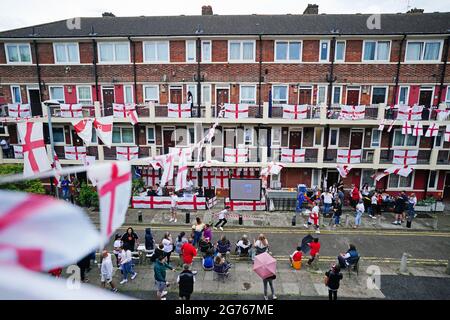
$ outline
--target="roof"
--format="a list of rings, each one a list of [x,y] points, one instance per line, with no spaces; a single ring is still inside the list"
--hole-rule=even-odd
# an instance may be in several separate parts
[[[67,20],[63,20],[29,27],[0,32],[0,38],[32,38],[33,28],[34,27],[35,38],[75,38],[91,37],[90,33],[94,30],[96,37],[155,36],[194,36],[199,26],[203,31],[202,36],[255,35],[333,35],[332,30],[338,29],[341,35],[383,35],[416,34],[448,34],[450,29],[450,12],[444,13],[398,14],[381,14],[381,29],[367,29],[367,21],[371,14],[330,14],[308,15],[226,15],[196,16],[159,16],[125,17],[90,17],[80,18],[81,29],[68,29]]]

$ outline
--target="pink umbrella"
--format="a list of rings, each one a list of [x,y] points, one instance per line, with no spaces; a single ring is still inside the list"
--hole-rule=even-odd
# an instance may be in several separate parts
[[[266,252],[256,256],[254,262],[253,267],[253,271],[254,271],[263,279],[265,279],[271,276],[276,274],[276,260],[270,255]]]

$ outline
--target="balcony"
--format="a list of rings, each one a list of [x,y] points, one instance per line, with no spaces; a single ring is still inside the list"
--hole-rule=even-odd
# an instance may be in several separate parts
[[[95,117],[95,109],[94,105],[83,105],[82,108],[82,117]],[[61,114],[61,111],[59,106],[50,106],[50,108],[51,116],[57,118],[63,118]]]
[[[306,119],[320,119],[320,105],[308,105],[307,108]],[[281,106],[273,106],[272,108],[272,112],[270,117],[275,119],[279,119],[283,118],[283,107]]]
[[[422,165],[430,164],[431,150],[427,149],[429,150],[420,150],[418,151],[417,164],[424,164]],[[380,164],[392,164],[393,160],[394,150],[381,150],[380,157]]]
[[[305,161],[303,162],[298,162],[301,163],[313,163],[317,162],[318,158],[318,148],[302,148],[305,149]],[[272,148],[274,147],[270,148],[270,152],[268,157],[268,161],[282,162],[281,161],[281,150],[284,148]]]
[[[383,107],[379,105],[371,105],[365,107],[365,111],[364,118],[360,120],[377,120],[378,118],[379,108]],[[341,106],[339,105],[333,105],[328,109],[327,118],[330,119],[340,119],[341,111]]]
[[[360,163],[366,164],[370,164],[374,163],[374,159],[375,149],[362,149],[362,152],[361,159]],[[329,149],[324,151],[324,158],[323,162],[326,163],[337,163],[337,153],[338,149],[334,148],[335,149],[327,148]],[[347,150],[349,149],[347,148],[341,148]]]
[[[450,150],[439,150],[438,153],[437,161],[437,165],[450,165]]]
[[[438,108],[437,106],[435,106],[428,108],[424,108],[422,112],[421,119],[423,121],[430,121],[437,120],[438,110],[437,112]],[[385,119],[392,120],[393,120],[397,119],[398,113],[398,109],[396,108],[387,108],[385,111]]]

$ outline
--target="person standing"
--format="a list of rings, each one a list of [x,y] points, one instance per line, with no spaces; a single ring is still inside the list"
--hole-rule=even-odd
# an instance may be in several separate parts
[[[339,197],[337,197],[335,201],[335,204],[333,209],[334,213],[333,215],[334,219],[334,226],[340,226],[340,218],[342,214],[342,203]]]
[[[333,197],[331,193],[329,191],[325,190],[325,191],[322,195],[323,202],[324,206],[324,217],[327,217],[329,213],[332,206]]]
[[[358,187],[353,184],[352,183],[351,198],[351,206],[354,208],[356,208],[356,206],[361,198],[361,194],[358,188]]]
[[[208,224],[205,224],[205,229],[204,227],[203,235],[205,238],[209,238],[212,243],[212,229],[210,225],[210,224],[206,223]]]
[[[177,215],[177,210],[178,196],[173,192],[170,193],[171,203],[171,217],[169,221],[174,223],[177,222],[177,218],[176,213]]]
[[[196,225],[195,223],[192,227],[194,234],[193,240],[194,238],[193,245],[196,246],[197,246],[200,239],[201,239],[203,233],[204,227],[205,229],[205,224],[203,223],[202,222],[200,217],[196,217]]]
[[[194,247],[193,242],[193,238],[189,238],[188,242],[184,243],[181,248],[181,256],[182,254],[183,263],[188,265],[192,265],[193,261],[193,259],[197,254],[197,249]]]
[[[123,248],[126,250],[130,250],[132,252],[136,251],[135,250],[136,243],[138,240],[139,239],[133,228],[129,227],[127,230],[127,232],[123,235],[121,239],[123,244]]]
[[[315,204],[310,213],[307,223],[304,224],[304,227],[308,229],[309,229],[309,226],[313,224],[316,230],[316,233],[320,233],[319,218],[320,210],[319,205],[320,201],[318,200],[317,200],[313,203]]]
[[[183,270],[179,275],[177,279],[177,282],[179,286],[179,296],[180,300],[190,300],[190,298],[192,294],[194,289],[195,277],[194,273],[190,270],[190,265],[186,264],[183,265]]]
[[[117,288],[115,286],[112,281],[113,275],[113,266],[111,257],[111,253],[110,255],[107,250],[103,250],[102,254],[101,273],[101,279],[102,287],[105,288],[107,283],[110,285],[113,292],[117,292]]]
[[[311,265],[314,260],[315,259],[317,254],[319,254],[321,246],[318,238],[314,238],[312,242],[308,243],[308,244],[310,248],[310,256],[311,256],[307,263],[309,264],[307,265]]]
[[[395,221],[391,223],[395,225],[401,225],[403,217],[403,213],[405,208],[405,202],[404,198],[400,195],[396,197],[394,205]]]
[[[169,284],[166,280],[166,269],[169,269],[174,271],[175,273],[175,269],[169,264],[165,261],[166,257],[164,256],[160,256],[154,265],[154,275],[155,283],[157,291],[157,298],[161,300],[166,300],[167,291],[165,290]]]
[[[2,150],[3,153],[5,158],[12,158],[11,153],[11,147],[7,140],[3,138],[0,143]]]
[[[377,217],[375,216],[379,214],[378,201],[378,196],[377,192],[374,192],[371,198],[371,213],[369,216],[374,219]]]
[[[409,198],[403,190],[400,195],[403,199],[404,203],[404,208],[402,214],[402,224],[406,219],[406,211],[408,210]]]
[[[417,203],[417,198],[414,193],[411,193],[411,194],[408,199],[408,206],[407,223],[407,227],[410,228],[411,228],[412,222],[415,217],[415,207]]]
[[[356,206],[356,207],[355,225],[352,227],[355,228],[359,227],[361,223],[361,219],[363,214],[365,210],[363,201],[361,198]]]
[[[137,277],[137,273],[133,271],[132,264],[132,254],[130,250],[123,247],[122,247],[119,255],[120,263],[120,268],[122,272],[123,276],[123,278],[120,284],[124,284],[128,282],[128,275],[132,273],[131,280],[133,280]]]
[[[274,273],[273,275],[267,278],[263,279],[264,293],[264,299],[267,300],[268,300],[267,290],[268,285],[270,285],[270,287],[272,295],[272,299],[274,300],[278,299],[277,298],[275,294],[273,283],[273,279],[274,281],[276,279],[276,275]]]
[[[328,288],[329,295],[329,299],[330,301],[337,300],[337,292],[339,288],[340,282],[342,280],[343,276],[341,272],[340,273],[340,269],[339,265],[334,264],[331,268],[330,270],[325,273],[326,277],[326,285]]]
[[[69,190],[70,182],[66,175],[61,182],[62,197],[65,201],[69,201],[70,197],[70,188]]]
[[[225,210],[220,211],[218,214],[219,221],[215,224],[214,229],[215,231],[219,227],[221,231],[223,231],[223,227],[227,222],[227,221],[226,217],[230,208],[230,206],[227,206],[223,209]]]
[[[163,196],[163,191],[162,187],[158,184],[156,184],[157,189],[156,190],[156,195],[159,196]]]
[[[165,232],[164,236],[161,243],[163,244],[164,248],[164,254],[167,258],[167,263],[171,264],[170,263],[170,257],[173,250],[173,243],[171,235],[169,232]]]
[[[88,278],[87,280],[86,275],[87,270],[90,266],[90,254],[88,254],[88,255],[84,257],[79,261],[78,260],[77,265],[80,269],[80,278],[82,282],[88,282]]]
[[[113,252],[116,258],[116,264],[118,268],[120,264],[119,261],[120,248],[124,245],[122,243],[121,236],[118,234],[115,235],[115,240],[113,244],[114,250],[113,248]]]
[[[175,246],[175,251],[179,256],[179,265],[181,266],[183,263],[182,252],[182,248],[184,244],[188,242],[188,240],[185,236],[185,232],[181,232],[177,237],[176,239]]]

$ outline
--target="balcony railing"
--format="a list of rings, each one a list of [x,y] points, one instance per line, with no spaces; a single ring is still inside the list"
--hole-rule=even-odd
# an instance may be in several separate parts
[[[312,163],[317,162],[318,158],[318,148],[304,148],[305,150],[305,159],[304,163]],[[269,161],[281,162],[281,153],[282,148],[275,148],[271,147],[269,155],[268,160]]]
[[[437,117],[438,111],[435,111],[439,108],[437,106],[433,106],[428,108],[424,107],[422,112],[421,119],[423,121],[433,120],[437,120]],[[387,108],[385,111],[385,119],[392,120],[397,119],[398,113],[398,108]]]
[[[327,149],[329,150],[325,150],[324,154],[324,158],[323,162],[328,163],[337,163],[337,153],[338,149],[334,148],[335,149],[329,148]],[[373,163],[374,161],[374,149],[362,149],[362,152],[361,159],[360,163]],[[347,150],[349,149],[347,148],[341,148]]]
[[[379,105],[371,105],[365,107],[365,111],[364,118],[366,120],[375,120],[379,117],[378,116]],[[327,118],[330,119],[338,119],[340,118],[341,110],[341,106],[339,105],[332,105],[328,110],[327,114]]]
[[[319,119],[320,117],[320,106],[318,105],[308,105],[307,108],[306,119]],[[272,108],[271,115],[270,117],[275,119],[278,118],[283,118],[283,107],[281,106],[273,106]]]
[[[82,108],[82,117],[95,117],[95,110],[94,105],[83,105]],[[59,106],[50,106],[50,110],[52,117],[58,118],[62,118],[61,111]]]
[[[430,164],[431,150],[418,150],[417,164]],[[380,157],[380,163],[383,164],[392,164],[393,160],[394,150],[381,150]]]

